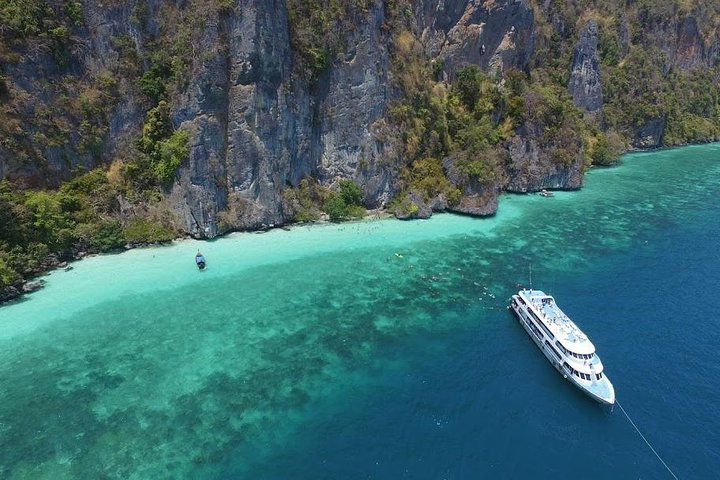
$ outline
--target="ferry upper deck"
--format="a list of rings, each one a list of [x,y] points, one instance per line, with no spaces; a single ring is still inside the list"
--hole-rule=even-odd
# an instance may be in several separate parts
[[[523,290],[519,292],[519,297],[532,307],[533,312],[539,317],[552,333],[554,338],[560,341],[561,344],[575,357],[582,360],[591,358],[595,352],[595,347],[588,338],[560,308],[556,303],[553,297],[539,290]]]

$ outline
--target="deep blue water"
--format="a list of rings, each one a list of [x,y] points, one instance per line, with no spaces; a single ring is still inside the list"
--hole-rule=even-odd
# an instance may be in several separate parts
[[[352,391],[339,403],[315,406],[316,419],[293,439],[289,448],[258,467],[256,473],[263,478],[404,478],[435,479],[504,478],[671,478],[617,408],[611,413],[575,390],[549,365],[509,312],[499,311],[489,324],[461,330],[394,349],[385,355],[402,357],[408,365],[400,371],[381,371],[361,391]],[[591,271],[556,276],[552,292],[591,335],[600,352],[621,403],[658,452],[680,478],[717,478],[720,470],[720,420],[717,411],[720,400],[718,351],[720,347],[720,262],[717,247],[720,230],[720,215],[706,218],[703,227],[658,231],[652,238],[654,247],[606,258]]]
[[[457,306],[456,316],[489,318],[437,336],[424,335],[381,352],[386,359],[401,359],[402,368],[379,368],[366,386],[313,406],[315,419],[293,438],[286,448],[250,469],[262,478],[375,478],[379,479],[558,478],[672,478],[616,406],[611,412],[577,391],[550,366],[508,310],[490,311]],[[635,238],[625,246],[592,253],[583,268],[535,271],[535,287],[548,289],[594,340],[617,392],[618,400],[678,478],[720,478],[720,259],[720,184],[715,178],[704,185],[703,194],[689,201],[679,198],[677,212],[638,220],[644,227],[628,233]],[[235,472],[230,465],[221,476],[232,478]]]
[[[258,467],[257,473],[264,478],[376,478],[456,479],[479,478],[672,478],[639,437],[617,407],[611,413],[577,391],[552,368],[508,311],[497,311],[489,322],[432,338],[424,337],[384,354],[390,357],[401,357],[406,364],[402,370],[382,369],[362,391],[352,391],[339,403],[315,406],[317,419],[296,436],[289,447]],[[620,401],[653,446],[680,478],[718,478],[720,467],[720,386],[720,256],[718,252],[720,212],[708,210],[701,223],[660,230],[647,239],[654,245],[602,258],[588,271],[555,275],[551,290],[566,311],[579,320],[597,346]]]
[[[505,196],[495,219],[437,216],[428,222],[383,221],[237,236],[201,245],[210,266],[198,275],[192,261],[197,246],[194,242],[80,261],[73,271],[53,273],[46,288],[21,303],[0,310],[0,479],[108,478],[279,479],[663,478],[672,478],[618,409],[610,412],[579,392],[555,371],[506,308],[509,296],[532,275],[534,287],[548,291],[594,342],[621,404],[679,478],[713,479],[720,473],[720,360],[720,208],[720,144],[629,155],[618,168],[592,171],[580,192],[558,192],[555,197]]]

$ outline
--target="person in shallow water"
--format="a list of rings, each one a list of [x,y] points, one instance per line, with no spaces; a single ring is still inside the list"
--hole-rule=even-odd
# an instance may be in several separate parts
[[[195,257],[196,264],[200,270],[204,269],[206,265],[206,261],[202,253],[198,250],[198,251]]]

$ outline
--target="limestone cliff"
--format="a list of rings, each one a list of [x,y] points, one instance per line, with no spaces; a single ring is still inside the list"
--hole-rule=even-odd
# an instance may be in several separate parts
[[[436,66],[434,81],[451,85],[459,68],[475,64],[504,90],[508,72],[519,71],[531,84],[554,81],[548,65],[568,75],[563,86],[579,108],[597,115],[595,130],[616,129],[637,147],[661,145],[667,119],[674,113],[652,108],[628,120],[606,107],[603,66],[608,54],[607,30],[615,43],[611,53],[622,57],[643,46],[662,53],[663,71],[687,71],[717,64],[720,48],[716,29],[702,32],[694,15],[643,19],[650,27],[637,27],[640,11],[617,13],[617,23],[602,30],[595,20],[571,22],[573,16],[553,5],[525,0],[426,0],[419,2],[369,0],[357,3],[348,22],[329,58],[312,49],[322,67],[307,72],[307,52],[302,52],[286,0],[189,1],[151,0],[81,1],[81,10],[70,12],[67,1],[32,0],[47,5],[61,20],[40,19],[32,31],[4,27],[0,64],[0,176],[29,187],[55,187],[78,167],[110,166],[110,172],[122,171],[138,154],[138,143],[154,105],[151,72],[166,82],[172,130],[187,131],[189,152],[170,182],[162,185],[162,219],[197,237],[210,237],[234,229],[255,229],[292,220],[282,193],[309,175],[328,187],[347,177],[361,185],[366,207],[382,207],[401,190],[400,173],[415,159],[406,157],[401,132],[388,110],[406,94],[397,80],[398,31],[407,29],[421,46],[421,59]],[[442,159],[446,177],[463,192],[459,201],[450,205],[442,197],[415,200],[480,216],[494,213],[498,192],[580,187],[592,143],[571,132],[580,117],[552,118],[567,111],[536,96],[548,91],[537,89],[516,95],[526,112],[507,122],[505,137],[492,147],[507,153],[491,180],[476,178],[457,166],[452,155]],[[120,192],[121,216],[159,208]],[[497,124],[511,107],[501,104],[491,114]],[[164,63],[152,60],[169,51],[171,60]],[[571,55],[569,63],[553,65],[565,55]],[[615,60],[615,69],[626,64]]]
[[[576,105],[591,113],[597,112],[602,108],[603,102],[600,69],[600,61],[598,51],[598,27],[596,21],[589,21],[581,30],[579,39],[575,49],[568,88]]]

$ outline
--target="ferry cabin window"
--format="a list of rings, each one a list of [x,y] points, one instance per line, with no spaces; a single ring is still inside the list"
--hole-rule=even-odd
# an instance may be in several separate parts
[[[552,350],[557,359],[560,360],[562,357],[559,352],[548,343],[548,345]]]
[[[579,359],[585,360],[590,359],[592,358],[593,354],[579,354],[565,349],[557,342],[555,343],[563,350],[566,355],[569,355]]]
[[[585,376],[586,374],[580,372],[571,367],[567,364],[568,363],[564,361],[563,366],[567,369],[575,376],[579,378],[583,378],[588,380],[590,380],[590,378],[588,374],[587,379]]]
[[[567,369],[574,375],[579,378],[581,378],[589,381],[592,379],[591,378],[590,374],[585,374],[587,373],[580,372],[571,367],[565,362],[564,361],[563,366]]]
[[[545,343],[546,346],[550,348],[558,360],[561,359],[561,356],[553,346],[546,340]]]
[[[543,335],[535,325],[531,323],[528,323],[528,325],[533,333],[537,338],[541,340],[543,339]]]
[[[550,331],[544,324],[543,322],[538,319],[534,312],[533,312],[529,309],[528,308],[528,312],[532,318],[545,332],[549,337],[550,339],[554,339],[554,336]]]

